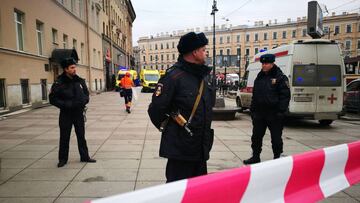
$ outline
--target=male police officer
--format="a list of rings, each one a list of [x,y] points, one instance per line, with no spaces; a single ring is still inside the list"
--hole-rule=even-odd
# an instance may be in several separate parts
[[[246,164],[252,164],[260,162],[260,154],[262,150],[262,141],[267,127],[269,128],[271,135],[272,148],[274,156],[274,159],[279,158],[283,150],[283,144],[281,136],[282,136],[284,114],[287,112],[290,98],[290,92],[288,80],[279,67],[274,64],[275,60],[275,55],[271,54],[265,54],[260,57],[260,61],[262,64],[262,69],[258,74],[254,83],[252,100],[250,109],[253,123],[252,146],[253,156],[249,159],[242,161]]]
[[[58,167],[62,167],[66,164],[68,160],[69,144],[72,125],[74,125],[78,144],[78,148],[82,162],[96,162],[96,160],[89,158],[88,150],[85,138],[84,116],[83,114],[85,106],[89,101],[89,92],[85,83],[85,80],[76,75],[76,60],[72,57],[61,59],[61,65],[64,71],[57,79],[53,85],[49,97],[50,103],[60,109],[59,123],[60,129],[59,164],[58,162]]]
[[[160,148],[160,156],[168,159],[166,170],[166,174],[167,182],[169,182],[201,175],[207,174],[207,167],[206,162],[209,158],[209,153],[212,147],[214,132],[211,128],[212,116],[212,108],[214,103],[213,90],[206,81],[211,69],[205,65],[206,54],[205,46],[209,43],[203,32],[198,34],[191,32],[181,37],[177,47],[180,55],[177,62],[174,66],[167,70],[166,74],[159,82],[153,95],[151,104],[149,106],[148,113],[153,123],[158,129],[162,130],[162,134]]]

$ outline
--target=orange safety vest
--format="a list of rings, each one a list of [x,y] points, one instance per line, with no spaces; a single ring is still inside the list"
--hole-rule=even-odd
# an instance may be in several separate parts
[[[121,87],[127,89],[132,89],[130,88],[134,86],[134,84],[131,78],[129,77],[124,76],[121,80]]]

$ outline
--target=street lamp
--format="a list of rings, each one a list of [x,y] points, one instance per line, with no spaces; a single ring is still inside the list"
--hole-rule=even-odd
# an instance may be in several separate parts
[[[212,83],[214,90],[215,88],[215,81],[216,83],[215,74],[216,55],[216,51],[215,49],[216,45],[215,28],[215,14],[218,10],[216,4],[216,0],[213,0],[212,10],[211,15],[213,15],[213,72]]]

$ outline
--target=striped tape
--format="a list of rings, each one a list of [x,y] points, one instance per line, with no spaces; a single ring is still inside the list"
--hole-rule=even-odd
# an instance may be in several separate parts
[[[166,203],[170,202],[179,203],[205,203],[212,202],[216,203],[251,202],[276,202],[297,203],[316,202],[332,195],[350,186],[360,182],[360,141],[348,144],[344,144],[336,146],[308,152],[279,159],[225,171],[185,180],[148,188],[111,197],[90,201],[92,203],[112,203],[117,202],[146,203]]]

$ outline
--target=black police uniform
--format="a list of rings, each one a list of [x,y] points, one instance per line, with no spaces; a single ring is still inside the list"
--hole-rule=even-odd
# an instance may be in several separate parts
[[[260,154],[262,150],[262,141],[267,127],[269,128],[271,135],[272,149],[274,154],[274,158],[279,158],[283,150],[282,134],[284,114],[287,112],[290,99],[290,92],[288,80],[279,67],[274,64],[273,68],[267,73],[260,71],[257,76],[254,82],[252,99],[250,111],[251,111],[253,125],[252,144],[253,157],[243,162],[246,164],[260,162]],[[274,62],[275,58],[275,55],[270,55],[270,61],[266,61],[269,55],[265,55],[265,57],[261,58],[262,62]]]
[[[85,80],[76,75],[70,78],[64,73],[59,76],[51,88],[51,92],[49,96],[50,103],[60,109],[59,123],[60,129],[59,163],[62,162],[66,163],[68,159],[69,145],[70,137],[71,133],[72,125],[74,125],[77,138],[79,153],[80,153],[81,161],[86,161],[90,160],[88,153],[87,142],[86,144],[85,135],[84,116],[83,114],[85,106],[89,101],[89,92],[87,87],[85,83]]]
[[[169,182],[201,175],[207,174],[207,169],[206,162],[209,158],[209,153],[212,147],[214,132],[211,128],[212,116],[212,108],[214,104],[213,89],[207,82],[207,76],[210,71],[208,66],[189,63],[180,56],[177,63],[166,72],[165,76],[161,78],[153,95],[151,104],[149,106],[148,113],[153,124],[159,129],[162,122],[167,118],[166,114],[179,111],[188,121],[199,90],[201,81],[205,80],[203,93],[201,99],[191,123],[189,127],[194,135],[190,136],[188,132],[174,121],[171,118],[162,134],[160,148],[160,156],[168,159],[166,170],[166,174],[167,182]]]

